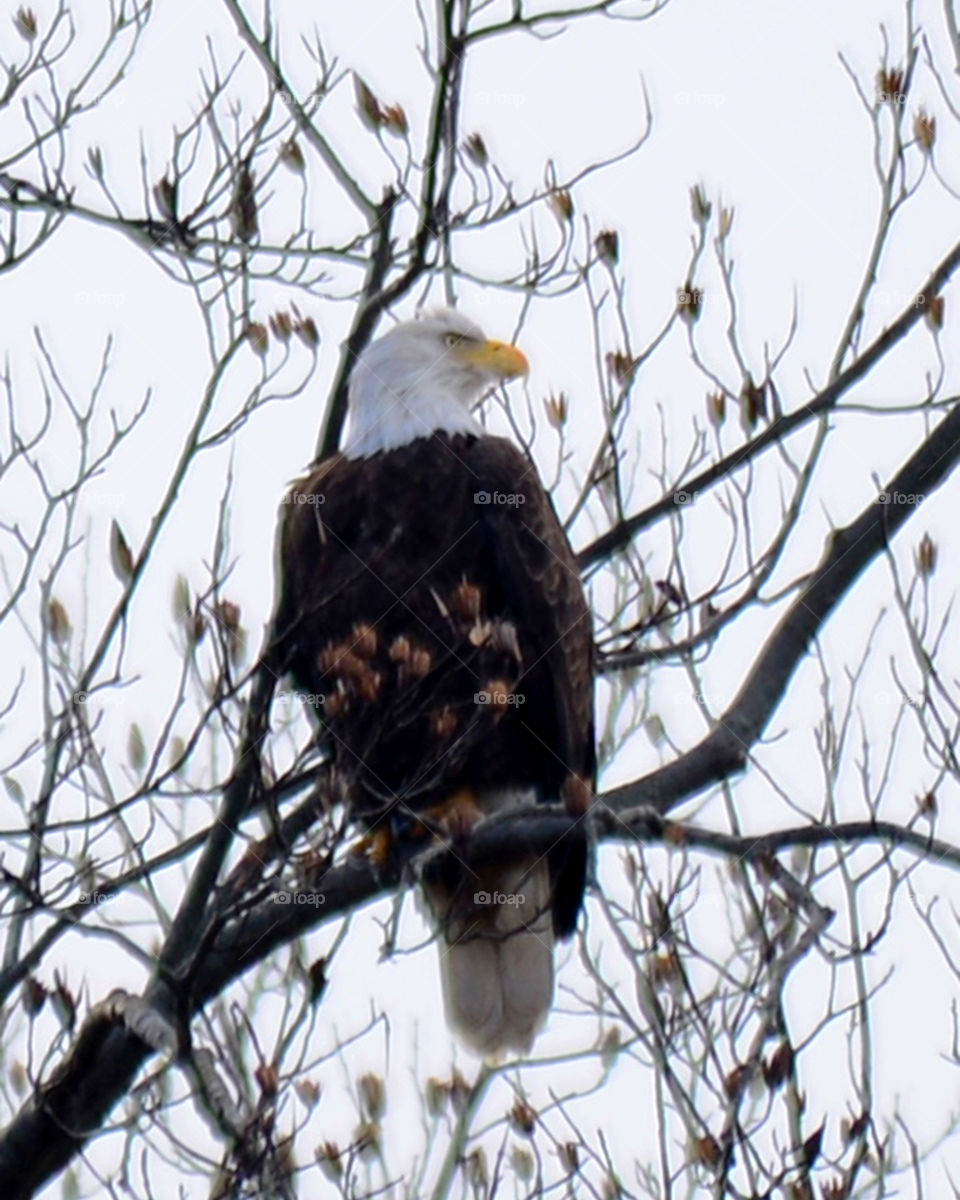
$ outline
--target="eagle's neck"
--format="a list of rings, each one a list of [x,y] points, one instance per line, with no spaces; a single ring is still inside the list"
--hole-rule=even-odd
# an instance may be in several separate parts
[[[435,433],[483,435],[483,428],[470,412],[470,398],[461,398],[435,382],[427,380],[394,390],[370,373],[366,372],[354,379],[350,395],[350,431],[344,451],[346,457],[352,459],[368,457],[382,451],[393,450]]]

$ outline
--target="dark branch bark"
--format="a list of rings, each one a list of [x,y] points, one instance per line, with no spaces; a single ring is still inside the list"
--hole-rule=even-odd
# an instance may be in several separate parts
[[[644,778],[611,790],[603,799],[615,809],[643,805],[662,811],[743,768],[750,750],[762,734],[809,645],[855,581],[926,498],[948,477],[960,458],[960,404],[932,432],[888,485],[887,493],[917,497],[917,504],[883,504],[874,499],[853,523],[833,533],[820,564],[766,642],[738,693],[706,738],[681,758]]]

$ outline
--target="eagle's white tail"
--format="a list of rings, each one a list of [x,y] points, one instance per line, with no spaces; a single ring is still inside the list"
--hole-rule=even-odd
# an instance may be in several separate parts
[[[492,1057],[507,1051],[527,1052],[550,1011],[553,992],[553,941],[550,876],[546,858],[530,856],[483,872],[468,885],[477,890],[468,892],[466,883],[453,896],[434,883],[424,890],[440,934],[438,944],[444,1001],[448,1023],[466,1045],[482,1056]]]

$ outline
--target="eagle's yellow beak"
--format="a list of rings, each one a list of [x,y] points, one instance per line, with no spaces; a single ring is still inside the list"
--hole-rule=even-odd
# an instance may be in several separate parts
[[[460,354],[464,361],[470,365],[480,367],[505,380],[527,375],[529,371],[529,364],[525,355],[515,345],[495,340],[489,340],[481,345],[460,349]]]

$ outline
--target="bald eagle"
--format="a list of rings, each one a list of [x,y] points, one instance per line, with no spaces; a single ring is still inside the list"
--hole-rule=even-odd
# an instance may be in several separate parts
[[[572,552],[547,494],[530,460],[509,440],[488,435],[472,412],[490,386],[527,373],[527,360],[515,346],[487,339],[476,325],[451,309],[398,325],[363,351],[349,383],[349,435],[344,451],[324,460],[287,494],[279,541],[280,596],[274,626],[284,668],[311,700],[342,780],[351,816],[368,830],[402,840],[428,831],[457,844],[479,821],[505,808],[564,801],[571,810],[585,811],[595,784],[591,619]],[[529,1049],[553,1002],[553,941],[573,933],[584,892],[588,841],[582,823],[544,854],[518,844],[502,860],[475,872],[461,865],[424,885],[424,899],[441,941],[441,978],[448,1023],[467,1045],[482,1056]]]

